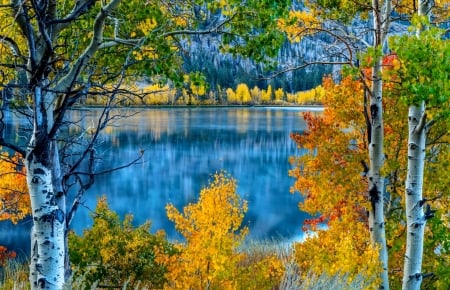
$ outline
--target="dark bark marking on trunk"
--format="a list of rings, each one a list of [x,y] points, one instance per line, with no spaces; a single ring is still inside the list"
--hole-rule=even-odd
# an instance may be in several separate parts
[[[367,164],[364,160],[362,160],[360,161],[363,167],[363,176],[367,176],[368,172],[369,172],[369,168]]]
[[[45,173],[45,171],[44,170],[40,168],[36,168],[35,170],[34,168],[33,174],[39,174],[44,175]]]
[[[378,201],[379,203],[380,198],[379,197],[379,192],[376,185],[374,184],[369,191],[369,196],[372,207],[374,213],[375,215],[375,206]]]
[[[371,117],[373,123],[374,119],[375,121],[378,114],[378,108],[376,104],[372,104],[370,107]]]

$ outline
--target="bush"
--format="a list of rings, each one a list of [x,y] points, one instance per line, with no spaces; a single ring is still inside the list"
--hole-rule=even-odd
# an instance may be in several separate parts
[[[138,227],[133,227],[131,214],[121,222],[118,215],[109,209],[106,199],[101,198],[93,215],[94,223],[92,228],[84,231],[83,236],[79,236],[74,233],[69,234],[69,241],[70,257],[74,271],[73,282],[81,284],[76,288],[90,289],[94,285],[101,287],[123,287],[123,289],[133,289],[138,283],[140,287],[161,288],[165,282],[166,267],[154,261],[157,253],[163,253],[170,256],[176,252],[173,246],[165,239],[165,235],[161,233],[154,235],[149,232],[150,224],[146,223]]]

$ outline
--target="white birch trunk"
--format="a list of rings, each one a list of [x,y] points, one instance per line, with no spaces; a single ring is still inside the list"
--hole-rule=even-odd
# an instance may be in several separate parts
[[[403,289],[408,290],[420,289],[422,278],[422,262],[423,252],[424,232],[426,221],[425,215],[423,209],[423,199],[422,195],[425,155],[426,138],[425,117],[425,106],[423,100],[419,106],[410,106],[408,116],[409,131],[408,142],[408,159],[407,176],[405,190],[406,216],[407,220],[407,237],[405,258],[404,262]]]
[[[31,201],[33,217],[33,226],[31,234],[31,241],[30,282],[32,289],[62,289],[65,280],[65,213],[58,206],[58,199],[54,191],[52,170],[37,160],[37,157],[33,151],[26,157],[27,178],[27,182]]]
[[[408,153],[407,176],[405,187],[405,199],[407,231],[407,236],[402,289],[405,290],[419,290],[423,279],[422,268],[424,233],[426,222],[426,217],[423,210],[424,201],[423,196],[423,185],[426,145],[426,137],[427,131],[426,124],[425,101],[421,101],[418,106],[413,105],[409,106],[408,119],[408,126],[409,130],[408,139]],[[418,16],[430,16],[431,10],[430,1],[424,0],[418,0]],[[419,36],[422,30],[418,28],[417,35]]]
[[[371,142],[369,146],[369,158],[370,162],[368,176],[369,196],[372,208],[369,212],[369,228],[371,235],[372,244],[378,247],[379,251],[379,257],[382,267],[382,271],[380,276],[381,280],[379,288],[385,290],[389,289],[388,269],[388,257],[385,233],[384,208],[384,178],[381,174],[381,169],[384,163],[384,133],[383,118],[382,95],[381,66],[382,62],[380,58],[373,67],[372,79],[373,77],[372,95],[370,101],[371,127]]]
[[[62,190],[59,155],[56,140],[49,140],[48,133],[53,124],[53,107],[50,100],[54,97],[50,94],[43,94],[40,87],[36,86],[34,90],[34,100],[36,104],[34,110],[35,114],[34,119],[33,134],[27,152],[25,163],[27,175],[27,182],[31,203],[33,222],[31,233],[31,251],[29,280],[32,289],[62,289],[66,279],[66,273],[71,270],[67,268],[68,264],[68,250],[66,246],[66,220],[65,197]]]

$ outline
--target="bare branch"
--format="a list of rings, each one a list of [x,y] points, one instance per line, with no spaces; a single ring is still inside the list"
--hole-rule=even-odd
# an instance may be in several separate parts
[[[265,77],[261,76],[257,78],[263,80],[268,80],[276,77],[280,75],[288,72],[297,70],[305,68],[312,65],[339,65],[352,64],[348,61],[314,61],[306,63],[300,65],[291,67],[278,71],[275,73],[269,76]]]
[[[79,56],[77,60],[66,76],[62,78],[56,86],[56,91],[67,91],[73,84],[80,74],[84,69],[93,56],[98,50],[103,41],[103,33],[105,21],[108,16],[119,4],[122,0],[111,0],[107,5],[101,8],[95,19],[93,29],[93,35],[90,43],[83,53]]]
[[[55,32],[61,31],[63,29],[67,27],[71,23],[76,20],[81,16],[86,13],[90,10],[97,0],[77,0],[72,10],[68,15],[61,19],[53,19],[47,22],[47,24],[52,25],[56,24],[55,27]]]
[[[13,56],[24,58],[24,57],[21,52],[19,47],[15,41],[11,38],[6,36],[0,36],[0,43],[2,43],[9,47],[13,53]]]

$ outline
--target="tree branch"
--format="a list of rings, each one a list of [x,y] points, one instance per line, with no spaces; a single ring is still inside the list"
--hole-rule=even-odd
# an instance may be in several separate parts
[[[426,126],[426,122],[427,114],[424,112],[421,116],[421,117],[418,124],[417,125],[414,130],[415,135],[416,134],[419,134],[425,127]]]
[[[79,56],[77,60],[65,77],[62,78],[56,86],[56,91],[66,91],[70,88],[86,66],[95,53],[97,52],[103,40],[103,33],[105,21],[108,16],[119,4],[122,0],[111,0],[107,5],[101,8],[95,19],[93,29],[93,35],[90,43],[83,53]]]

